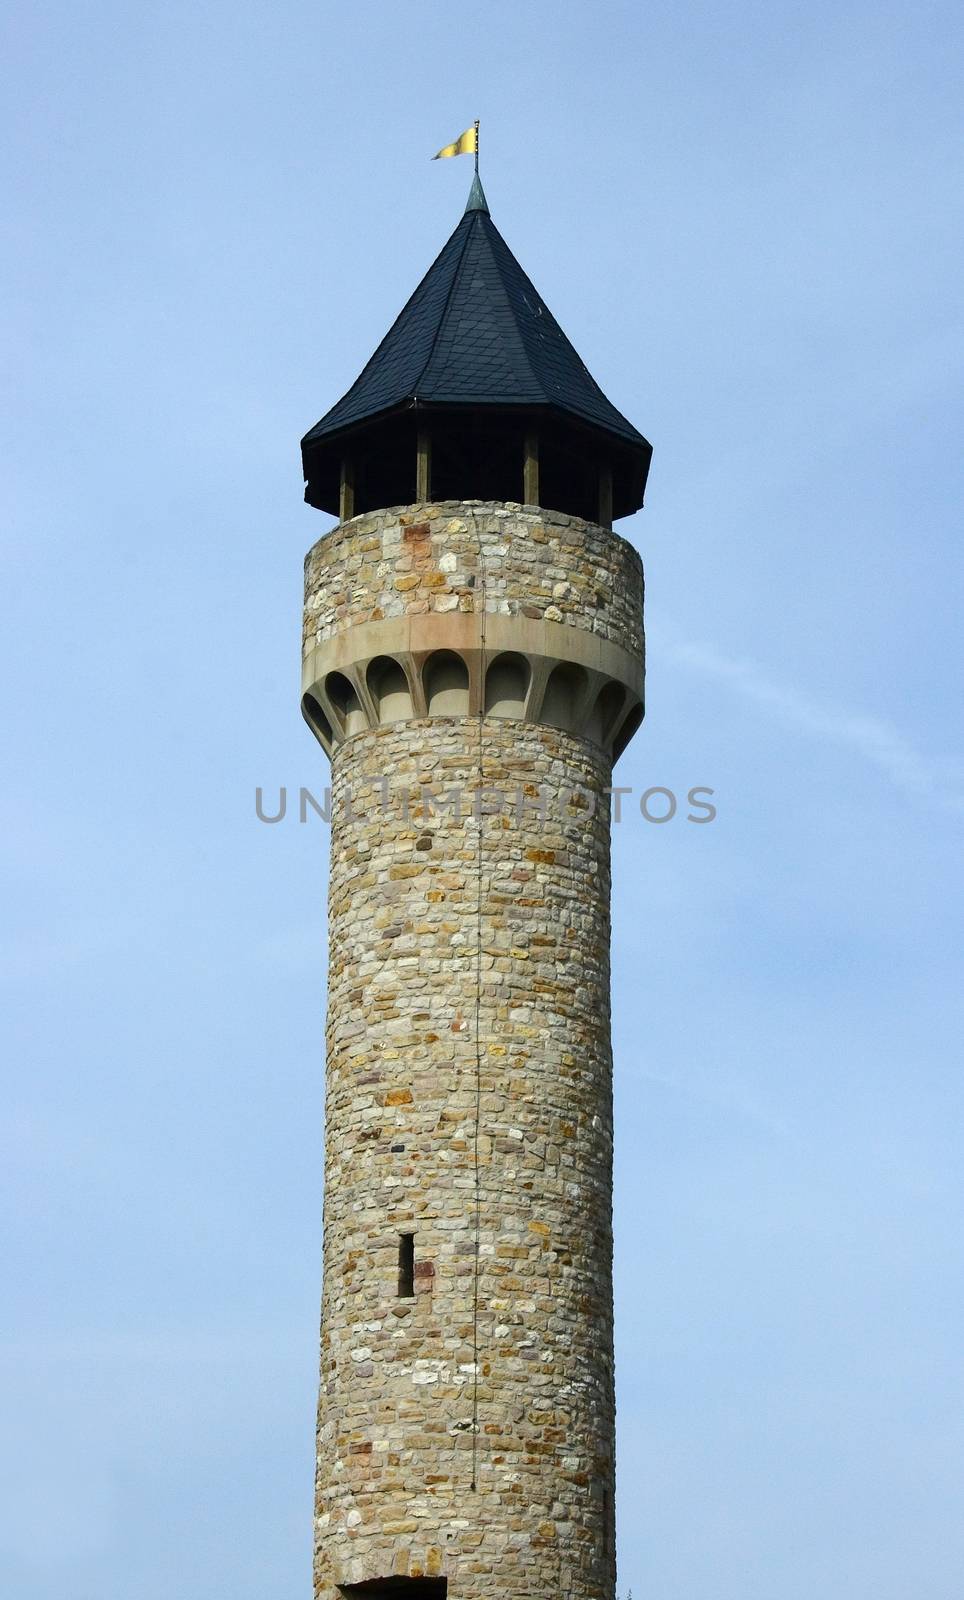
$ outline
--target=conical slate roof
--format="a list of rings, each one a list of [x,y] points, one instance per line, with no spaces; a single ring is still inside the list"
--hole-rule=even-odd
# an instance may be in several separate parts
[[[606,398],[493,223],[477,178],[461,221],[350,390],[302,439],[304,451],[378,416],[412,405],[548,408],[567,414],[648,456],[650,448],[645,439]]]

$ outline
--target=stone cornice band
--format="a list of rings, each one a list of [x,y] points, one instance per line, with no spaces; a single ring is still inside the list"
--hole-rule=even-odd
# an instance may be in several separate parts
[[[485,617],[484,672],[480,615],[473,613],[412,615],[361,624],[336,634],[307,651],[301,675],[304,717],[327,753],[357,732],[388,722],[432,716],[425,670],[434,657],[457,657],[465,669],[464,697],[449,691],[443,714],[477,716],[485,704],[485,686],[490,668],[500,658],[512,657],[527,665],[525,685],[512,709],[487,707],[487,714],[560,727],[574,735],[589,738],[617,757],[643,716],[643,659],[586,629],[552,621],[491,613]],[[404,674],[411,702],[406,711],[384,714],[369,675],[375,662],[397,663]],[[551,682],[566,690],[548,695]],[[345,682],[353,692],[346,701]]]

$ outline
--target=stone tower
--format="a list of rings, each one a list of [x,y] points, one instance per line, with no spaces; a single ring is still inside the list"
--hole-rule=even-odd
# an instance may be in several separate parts
[[[610,769],[643,718],[642,563],[611,523],[641,506],[651,448],[601,392],[493,224],[477,177],[463,219],[350,391],[303,439],[307,502],[339,517],[307,555],[302,711],[332,763],[322,1344],[316,1491],[315,1595],[482,1600],[612,1600],[615,1582],[612,1273],[612,1111],[609,1001]]]

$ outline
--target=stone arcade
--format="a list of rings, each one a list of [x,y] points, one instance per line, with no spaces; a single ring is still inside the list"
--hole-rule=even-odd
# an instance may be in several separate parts
[[[302,712],[332,762],[323,1311],[316,1492],[315,1595],[480,1600],[612,1600],[615,1585],[612,1255],[612,1073],[609,1012],[610,842],[606,806],[586,808],[579,791],[601,791],[643,716],[642,567],[637,553],[611,527],[642,504],[651,446],[604,397],[495,228],[477,177],[463,219],[350,391],[303,440],[306,500],[340,518],[307,555]],[[566,791],[566,803],[529,816],[491,804],[434,814],[418,804],[425,786],[469,792]],[[412,803],[388,811],[378,803],[385,774]]]

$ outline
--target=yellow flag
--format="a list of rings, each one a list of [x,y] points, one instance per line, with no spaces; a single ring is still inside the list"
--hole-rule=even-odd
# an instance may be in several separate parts
[[[461,134],[456,141],[442,148],[432,159],[451,157],[467,153],[475,153],[478,148],[478,132],[476,124]]]

